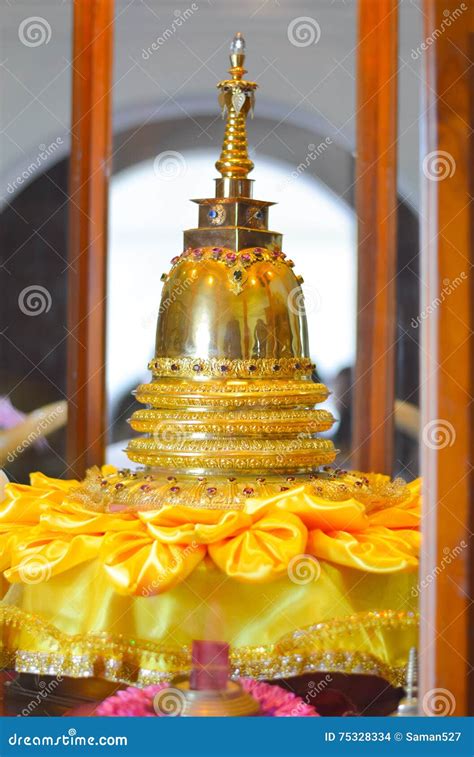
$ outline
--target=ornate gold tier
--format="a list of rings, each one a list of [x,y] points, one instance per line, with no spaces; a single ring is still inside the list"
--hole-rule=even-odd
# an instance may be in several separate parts
[[[154,474],[143,470],[109,469],[102,471],[98,467],[89,469],[83,482],[71,490],[73,500],[80,503],[89,510],[101,512],[118,512],[155,511],[170,506],[205,509],[238,511],[248,506],[249,500],[268,501],[284,492],[294,492],[301,487],[314,496],[332,502],[346,502],[352,499],[364,504],[367,513],[371,515],[386,508],[401,506],[410,496],[409,489],[402,479],[391,480],[386,476],[369,475],[326,467],[316,473],[288,475],[264,475],[250,474],[244,477],[222,474],[206,476]]]
[[[327,410],[314,409],[314,405],[326,399],[328,392],[324,385],[312,382],[308,377],[290,380],[280,379],[257,379],[165,378],[137,388],[137,399],[150,407],[134,412],[130,422],[134,430],[145,433],[147,437],[130,440],[126,453],[132,461],[155,468],[173,471],[203,473],[233,472],[237,474],[309,472],[334,461],[336,452],[331,440],[319,439],[315,435],[330,429],[335,419]],[[214,374],[219,365],[199,362],[200,372]],[[155,366],[171,373],[174,363],[160,358]],[[192,365],[187,363],[175,371],[192,372]],[[259,365],[260,372],[271,370],[271,364]],[[240,372],[248,372],[248,364],[240,365]],[[307,370],[302,360],[300,371]],[[230,371],[237,371],[237,366],[231,366]]]
[[[185,232],[185,251],[171,260],[171,270],[162,276],[163,288],[156,334],[155,356],[149,365],[154,380],[137,388],[136,398],[148,408],[135,412],[130,421],[132,428],[145,436],[131,440],[126,450],[130,460],[156,472],[235,477],[245,484],[247,476],[307,474],[333,462],[336,454],[333,443],[316,435],[329,431],[334,421],[330,412],[314,408],[329,396],[325,385],[313,381],[315,366],[309,358],[307,326],[301,277],[294,275],[294,264],[281,250],[281,234],[268,230],[269,201],[253,200],[248,172],[254,167],[247,150],[246,115],[252,110],[256,83],[244,80],[244,42],[238,34],[231,48],[231,77],[219,83],[219,102],[228,119],[221,156],[216,165],[222,176],[216,183],[217,198],[196,200],[199,207],[199,227]]]
[[[155,408],[179,408],[188,409],[193,408],[234,410],[243,406],[250,409],[278,408],[280,407],[309,408],[326,400],[330,392],[324,384],[308,381],[276,380],[271,381],[242,379],[220,381],[216,380],[202,381],[161,379],[156,379],[152,383],[139,385],[135,391],[136,398],[140,403],[150,405]]]
[[[254,471],[262,474],[269,471],[278,472],[292,471],[300,472],[313,470],[320,466],[333,462],[336,454],[333,443],[329,440],[309,439],[250,440],[243,438],[221,440],[215,439],[174,441],[166,443],[149,438],[131,439],[126,452],[131,461],[155,468],[202,473],[218,471],[245,472]]]
[[[249,410],[245,414],[237,410],[224,413],[217,411],[211,414],[205,414],[201,411],[180,412],[178,417],[175,411],[150,408],[135,412],[131,421],[132,428],[137,432],[169,437],[192,434],[202,434],[223,435],[227,437],[244,436],[257,436],[261,438],[274,435],[290,435],[303,433],[312,434],[328,431],[334,423],[334,417],[327,411],[322,409],[308,410],[271,411],[265,410],[255,411]]]

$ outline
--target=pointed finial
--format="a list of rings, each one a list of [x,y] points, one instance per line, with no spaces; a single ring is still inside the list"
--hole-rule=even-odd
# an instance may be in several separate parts
[[[231,43],[230,48],[231,53],[236,54],[240,53],[244,54],[246,46],[245,41],[241,32],[237,32],[233,39]]]
[[[246,72],[244,66],[246,45],[242,35],[239,31],[234,37],[230,46],[230,57],[231,67],[229,71],[231,78],[222,81],[217,85],[220,91],[219,98],[223,117],[228,115],[221,154],[216,166],[224,181],[220,183],[218,179],[218,190],[223,191],[222,186],[227,185],[226,196],[233,196],[228,193],[246,191],[244,181],[254,166],[248,155],[246,128],[246,119],[249,112],[253,115],[254,93],[257,87],[256,83],[244,80],[243,77]],[[233,180],[238,189],[232,186]]]

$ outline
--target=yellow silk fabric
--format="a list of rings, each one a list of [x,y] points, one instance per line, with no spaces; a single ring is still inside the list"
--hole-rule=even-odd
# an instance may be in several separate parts
[[[3,653],[22,651],[29,659],[27,666],[16,663],[18,670],[37,670],[78,677],[98,675],[128,682],[150,683],[161,675],[173,676],[186,670],[189,663],[183,656],[195,638],[217,638],[230,644],[235,666],[245,675],[268,678],[310,671],[315,658],[319,669],[347,672],[377,672],[395,685],[400,685],[410,648],[417,644],[416,601],[412,588],[416,583],[416,573],[403,572],[381,575],[337,566],[321,561],[318,579],[298,586],[286,575],[267,584],[239,582],[225,575],[206,556],[185,580],[162,594],[146,597],[117,594],[97,559],[85,563],[81,570],[72,569],[56,575],[39,585],[12,585],[0,606],[0,627],[3,631]],[[17,623],[2,622],[2,610],[19,612]],[[286,658],[296,654],[295,669],[289,673]],[[120,668],[107,669],[106,664],[113,660]]]
[[[87,509],[74,496],[75,481],[60,481],[35,473],[29,486],[9,484],[0,510],[0,565],[3,600],[0,604],[0,660],[21,670],[83,677],[95,675],[127,682],[149,683],[188,670],[190,643],[197,638],[217,638],[230,643],[234,668],[243,674],[264,678],[293,675],[317,669],[379,673],[396,685],[400,685],[409,648],[417,643],[416,593],[420,483],[409,484],[405,498],[394,507],[373,498],[368,506],[353,496],[342,502],[316,496],[310,486],[300,486],[265,500],[249,498],[242,510],[220,510],[168,505],[154,512],[98,512]],[[113,470],[104,466],[103,476]]]
[[[0,506],[0,569],[9,583],[39,584],[93,561],[102,579],[118,593],[147,597],[168,591],[188,579],[204,559],[233,580],[251,584],[273,582],[286,575],[295,560],[306,554],[329,563],[369,573],[385,574],[414,570],[418,563],[420,482],[407,485],[408,495],[401,504],[389,507],[372,502],[369,508],[353,497],[342,502],[317,497],[308,486],[302,485],[265,500],[249,498],[243,510],[228,511],[169,505],[157,511],[137,512],[94,512],[73,499],[77,482],[51,479],[41,474],[32,474],[30,486],[10,484],[6,487],[6,498]],[[114,469],[104,466],[103,475]]]

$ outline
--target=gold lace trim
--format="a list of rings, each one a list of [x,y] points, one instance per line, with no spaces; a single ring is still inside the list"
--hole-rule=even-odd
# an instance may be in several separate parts
[[[162,681],[190,671],[190,652],[187,647],[173,648],[163,644],[104,633],[72,636],[63,633],[40,617],[11,606],[0,606],[0,626],[3,632],[3,644],[0,648],[0,664],[4,667],[12,667],[18,672],[77,677],[99,677],[114,681],[143,686]],[[235,648],[231,652],[231,663],[234,676],[248,676],[260,679],[286,678],[318,671],[371,674],[380,676],[396,687],[403,684],[405,667],[390,665],[368,652],[332,650],[330,644],[343,634],[351,633],[356,625],[365,630],[398,630],[418,626],[418,614],[387,610],[361,613],[349,617],[316,624],[289,634],[276,644]],[[10,646],[5,640],[8,634],[17,631],[30,634],[35,641],[46,641],[52,649],[45,652],[31,651]]]

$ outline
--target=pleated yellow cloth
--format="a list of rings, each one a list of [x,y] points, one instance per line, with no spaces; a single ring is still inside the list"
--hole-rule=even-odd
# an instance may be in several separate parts
[[[266,499],[249,498],[242,509],[200,508],[169,504],[157,510],[104,512],[90,510],[74,495],[79,482],[57,480],[33,473],[30,486],[9,483],[0,511],[0,564],[3,598],[0,608],[4,660],[13,660],[17,669],[80,676],[101,675],[112,679],[146,684],[188,669],[190,641],[194,638],[218,638],[230,642],[234,667],[244,674],[270,678],[318,670],[377,672],[395,684],[400,682],[409,647],[416,643],[416,590],[419,541],[420,482],[406,485],[404,496],[393,503],[370,506],[354,497],[336,501],[316,495],[311,487],[303,484]],[[103,476],[114,471],[109,467],[102,468]]]

